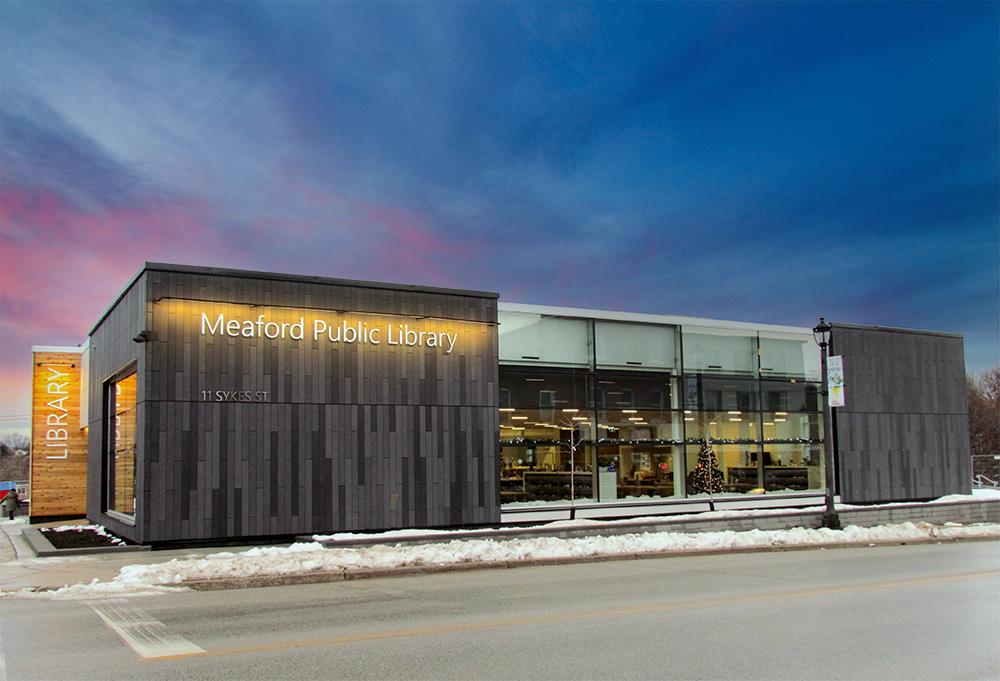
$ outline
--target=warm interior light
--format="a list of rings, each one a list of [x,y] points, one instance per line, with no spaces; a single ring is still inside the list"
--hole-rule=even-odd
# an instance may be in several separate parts
[[[562,411],[565,413],[575,413],[579,411],[577,408],[564,408]]]
[[[763,426],[772,426],[774,425],[773,422],[764,422]]]
[[[628,420],[631,421],[635,422],[636,421],[641,421],[644,419],[641,417],[629,417]]]
[[[499,412],[505,412],[503,413],[510,412],[514,412],[517,410],[514,408],[499,408]]]
[[[775,415],[778,416],[787,416],[787,412],[777,411],[779,412],[775,412]]]
[[[786,422],[786,419],[782,418],[777,418],[776,417],[775,422]]]
[[[692,417],[686,417],[685,416],[684,421],[693,421],[696,420]]]
[[[743,420],[740,418],[729,418],[728,420],[731,422],[739,422]]]
[[[684,413],[686,414],[690,414],[693,412],[690,410],[684,410]]]
[[[627,414],[632,414],[637,413],[637,410],[633,409],[624,409],[623,408],[622,413]]]
[[[511,416],[511,419],[514,420],[526,420],[529,418],[526,416]]]
[[[572,417],[572,420],[577,421],[585,421],[589,420],[588,417],[579,416],[576,416]]]
[[[741,415],[741,412],[739,411],[728,411],[727,413],[730,415]]]

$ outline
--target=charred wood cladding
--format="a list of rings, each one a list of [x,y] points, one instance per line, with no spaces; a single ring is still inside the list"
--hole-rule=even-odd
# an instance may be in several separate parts
[[[133,515],[122,514],[109,496],[108,462],[90,457],[88,515],[127,537],[146,543],[499,522],[496,294],[488,293],[147,263],[91,333],[90,452],[115,452],[100,418],[109,383],[126,366],[136,366],[135,507]],[[141,330],[148,330],[145,344],[130,341]]]

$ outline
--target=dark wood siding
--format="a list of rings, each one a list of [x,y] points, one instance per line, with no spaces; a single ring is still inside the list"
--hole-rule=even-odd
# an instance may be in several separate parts
[[[833,354],[844,355],[846,407],[835,408],[838,462],[842,498],[846,502],[872,502],[929,499],[948,494],[970,494],[971,475],[963,343],[961,336],[835,324],[832,344]]]
[[[143,431],[139,526],[142,541],[148,542],[494,523],[499,521],[496,297],[470,293],[305,281],[150,268],[143,277],[152,341],[140,346],[131,341],[138,328],[127,335],[133,356],[141,346],[149,354],[140,364],[140,389],[146,397],[140,417]],[[422,330],[459,334],[450,355],[435,347],[388,346],[383,334],[381,345],[333,343],[326,339],[263,339],[201,334],[201,313],[244,319],[264,314],[270,319],[363,323],[374,329],[402,323]],[[268,391],[267,400],[241,403],[205,401],[203,391],[219,390]],[[99,326],[94,337],[116,335],[104,329],[120,317],[117,307]],[[97,419],[99,403],[90,412]]]
[[[136,526],[125,524],[104,512],[106,479],[104,468],[104,387],[106,380],[134,362],[137,368],[137,424],[143,423],[148,407],[148,382],[145,377],[148,344],[136,343],[133,339],[148,325],[148,313],[146,279],[144,275],[137,278],[90,336],[87,514],[90,519],[103,524],[114,532],[138,542],[146,541],[143,519],[148,516],[148,509],[142,506],[149,472],[142,455],[147,445],[145,433],[141,427],[136,427],[136,446],[138,453],[136,467],[137,495]]]

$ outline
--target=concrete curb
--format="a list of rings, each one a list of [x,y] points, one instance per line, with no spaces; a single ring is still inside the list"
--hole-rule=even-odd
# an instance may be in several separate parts
[[[681,550],[640,553],[627,553],[518,560],[411,566],[396,568],[364,569],[342,569],[290,574],[188,581],[176,584],[197,591],[205,591],[323,583],[389,577],[399,577],[493,569],[508,569],[630,560],[640,560],[711,555],[730,553],[751,553],[827,549],[866,548],[886,546],[953,543],[976,541],[1000,541],[1000,534],[988,536],[954,538],[934,537],[911,540],[887,540],[872,542],[835,542],[788,546],[762,546],[730,548]]]
[[[54,546],[38,528],[27,527],[22,530],[21,535],[30,547],[38,557],[50,557],[73,556],[115,553],[124,553],[146,551],[150,550],[150,546],[130,545],[60,549]]]
[[[377,535],[363,538],[318,540],[325,548],[359,548],[382,545],[391,546],[410,546],[434,543],[488,539],[502,540],[553,537],[565,539],[594,536],[611,536],[630,533],[736,531],[755,529],[772,530],[821,527],[823,511],[814,509],[774,509],[778,512],[748,518],[739,511],[706,519],[693,514],[677,518],[666,516],[633,519],[626,522],[618,521],[605,525],[518,527],[507,527],[459,532],[442,532],[386,537]],[[1000,522],[1000,498],[936,503],[904,503],[871,507],[843,508],[838,511],[843,525],[871,526],[894,522],[928,522],[936,524],[952,521],[968,524],[980,522]],[[298,535],[295,541],[314,542],[313,535]],[[975,512],[976,517],[964,517],[960,511]]]

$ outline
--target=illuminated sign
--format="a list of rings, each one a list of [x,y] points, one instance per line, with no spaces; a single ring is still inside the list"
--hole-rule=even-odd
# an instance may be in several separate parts
[[[453,353],[460,334],[445,331],[425,330],[414,324],[391,322],[376,325],[361,321],[342,320],[334,323],[318,318],[307,321],[302,315],[293,321],[273,321],[262,313],[254,319],[227,318],[223,312],[213,316],[201,311],[200,320],[201,335],[254,338],[302,340],[307,337],[314,341],[325,339],[331,343],[360,344],[400,346],[439,348],[447,355]]]
[[[60,368],[53,365],[45,365],[43,369],[44,375],[45,395],[49,400],[46,405],[44,436],[45,458],[50,459],[68,459],[69,453],[68,443],[69,437],[68,423],[69,411],[65,404],[69,397],[70,373],[67,367]]]

